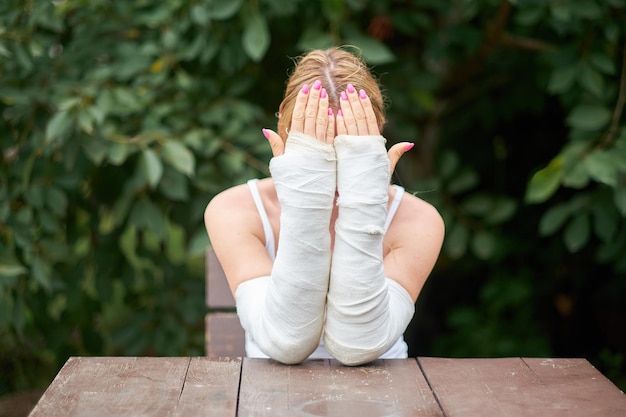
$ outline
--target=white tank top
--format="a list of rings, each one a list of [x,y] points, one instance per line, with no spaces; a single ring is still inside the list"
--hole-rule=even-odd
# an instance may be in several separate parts
[[[257,185],[258,179],[251,179],[247,183],[260,216],[262,222],[265,238],[265,246],[268,254],[272,260],[275,260],[276,250],[275,240],[272,228],[261,198]],[[402,335],[392,347],[379,358],[381,359],[399,359],[408,358],[408,347]],[[397,190],[389,207],[387,216],[384,227],[385,233],[398,209],[404,193],[404,188],[398,185],[392,185]],[[245,335],[245,348],[247,357],[260,358],[269,358],[260,349],[247,332]],[[322,338],[316,350],[308,357],[311,359],[332,359],[332,355],[325,349]]]

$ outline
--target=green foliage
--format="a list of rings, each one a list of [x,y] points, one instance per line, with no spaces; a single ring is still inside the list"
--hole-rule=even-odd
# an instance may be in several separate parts
[[[208,241],[202,223],[204,206],[217,192],[253,177],[266,176],[270,151],[259,130],[274,123],[291,58],[309,49],[346,44],[354,46],[375,69],[389,98],[386,136],[390,141],[411,140],[418,145],[398,166],[397,180],[436,205],[446,220],[447,234],[442,257],[426,289],[428,296],[445,299],[435,343],[420,347],[420,353],[448,355],[585,355],[618,379],[625,360],[622,332],[600,320],[625,313],[620,301],[626,293],[626,124],[623,117],[626,92],[625,38],[626,4],[623,0],[538,1],[326,0],[319,2],[280,0],[168,0],[164,2],[83,0],[8,0],[0,4],[0,362],[0,393],[48,381],[70,354],[173,355],[203,354],[203,254]],[[576,321],[592,308],[596,312],[586,321]]]

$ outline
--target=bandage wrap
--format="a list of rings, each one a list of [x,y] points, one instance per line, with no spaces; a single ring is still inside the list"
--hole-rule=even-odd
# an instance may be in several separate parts
[[[381,136],[355,136],[341,135],[334,139],[337,158],[337,181],[339,214],[335,226],[335,239],[329,285],[324,343],[329,352],[341,362],[347,365],[358,365],[375,359],[389,349],[404,332],[414,313],[414,304],[406,290],[396,282],[385,277],[383,262],[383,252],[384,224],[386,219],[390,173],[389,161],[385,147],[385,139]]]
[[[237,310],[242,326],[252,337],[261,350],[270,357],[284,363],[298,363],[307,358],[318,345],[323,327],[331,257],[329,227],[336,187],[336,160],[333,146],[322,143],[307,135],[291,132],[287,140],[284,155],[271,159],[270,169],[281,208],[279,245],[271,276],[251,280],[241,283],[236,291]]]

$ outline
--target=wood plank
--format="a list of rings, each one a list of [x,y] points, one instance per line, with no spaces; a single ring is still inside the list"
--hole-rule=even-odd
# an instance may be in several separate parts
[[[69,359],[57,375],[30,415],[31,417],[46,416],[61,416],[65,417],[78,416],[102,417],[115,416],[171,416],[181,393],[190,358],[143,358],[119,357],[115,358],[95,357],[84,358],[74,357]]]
[[[626,416],[626,395],[616,386],[585,359],[551,359],[523,358],[523,360],[553,395],[555,407],[563,408],[568,410],[568,416],[574,417],[599,416]]]
[[[207,356],[211,359],[217,359],[221,357],[232,357],[245,356],[245,334],[238,317],[236,313],[228,313],[216,312],[208,314],[205,319],[205,347]]]
[[[520,358],[472,359],[419,358],[418,361],[446,416],[451,417],[461,416],[465,417],[480,416],[530,416],[534,417],[549,416],[572,416],[611,415],[602,412],[598,414],[595,409],[576,401],[576,392],[587,389],[583,383],[569,397],[563,396],[559,390],[553,387],[563,384],[566,379],[551,372],[548,367],[544,367],[545,377],[540,377]],[[554,363],[562,363],[557,358]]]
[[[191,361],[181,396],[177,404],[175,416],[187,417],[216,416],[225,417],[236,416],[237,400],[239,388],[239,379],[241,367],[241,358],[232,359],[224,358],[216,362],[205,357],[194,357]]]
[[[367,365],[355,367],[346,367],[333,360],[308,360],[298,366],[286,366],[273,361],[245,358],[243,363],[238,416],[290,416],[297,415],[320,416],[344,416],[353,415],[361,417],[378,416],[442,416],[441,410],[414,360],[380,360]]]
[[[206,264],[206,303],[209,308],[231,308],[235,307],[235,302],[224,272],[212,248],[210,246],[206,252],[205,262]]]

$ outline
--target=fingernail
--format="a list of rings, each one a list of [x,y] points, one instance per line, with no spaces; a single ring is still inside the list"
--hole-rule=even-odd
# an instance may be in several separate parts
[[[264,136],[268,139],[269,139],[269,131],[267,129],[263,128],[262,131]]]
[[[319,90],[321,86],[321,81],[317,80],[316,80],[313,85],[313,87],[315,90]]]
[[[339,109],[337,113],[337,116],[341,116],[342,118],[343,114],[343,113],[341,109]]]
[[[414,143],[410,143],[405,146],[405,152],[409,151],[410,150],[414,147]]]
[[[331,116],[333,115],[333,111],[332,108],[328,108],[328,115]]]
[[[325,87],[324,89],[323,87],[320,94],[320,98],[324,99],[325,97],[326,99],[327,93]]]
[[[365,90],[361,89],[359,93],[359,95],[361,99],[365,99],[367,98],[367,94],[366,94]]]
[[[347,94],[345,92],[341,92],[341,99],[344,100],[348,100]]]
[[[308,84],[304,84],[302,87],[302,93],[307,94],[308,94],[309,90],[309,88]]]
[[[354,93],[356,91],[353,85],[348,83],[347,88],[348,93]]]

